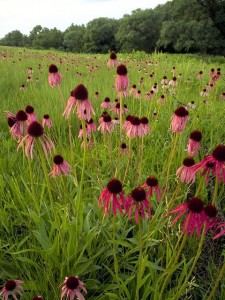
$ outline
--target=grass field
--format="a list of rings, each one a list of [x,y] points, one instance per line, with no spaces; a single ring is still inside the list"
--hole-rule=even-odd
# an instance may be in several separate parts
[[[117,54],[119,61],[127,67],[129,81],[128,92],[135,83],[140,96],[130,94],[124,98],[115,90],[116,67],[106,67],[110,55],[80,55],[50,51],[37,51],[25,49],[0,47],[1,58],[0,95],[1,99],[0,196],[1,205],[0,216],[0,281],[2,289],[8,280],[22,280],[23,292],[19,299],[29,300],[40,294],[45,300],[59,300],[65,277],[79,276],[87,291],[80,290],[85,299],[101,300],[114,299],[155,299],[225,299],[224,264],[224,236],[213,239],[224,227],[224,210],[225,206],[223,173],[225,160],[225,99],[221,96],[225,91],[225,59],[220,57],[155,53],[149,55],[139,52],[128,54]],[[41,124],[44,115],[49,114],[53,127],[44,127],[44,134],[53,141],[55,147],[46,158],[39,139],[34,137],[33,158],[27,157],[24,144],[19,147],[22,137],[14,139],[7,123],[7,111],[16,114],[28,106],[32,106]],[[111,133],[93,132],[86,139],[87,129],[83,131],[83,137],[78,137],[81,124],[84,130],[85,120],[79,120],[76,111],[71,113],[68,120],[62,116],[71,92],[80,83],[86,87],[95,113],[92,117],[98,129],[101,114],[106,110],[114,121],[114,129]],[[176,172],[188,155],[187,148],[190,134],[197,129],[202,133],[200,151],[193,157],[196,165],[213,152],[219,165],[208,170],[208,185],[200,169],[196,174],[196,178],[187,183],[187,177],[182,179]],[[190,212],[190,205],[183,216],[172,226],[172,222],[177,214],[168,212],[194,198],[200,198],[206,207],[213,204],[215,214],[197,221],[196,227],[201,229],[199,233],[195,230],[193,236],[186,233],[191,216],[181,230],[184,219]],[[105,198],[99,206],[99,198],[105,188],[115,178],[121,183],[125,201],[131,200],[125,204],[119,201],[123,215],[118,211],[113,215],[112,196],[108,210],[104,210]],[[123,127],[127,115],[149,118],[150,132],[142,137],[128,137]],[[187,125],[179,132],[171,131],[171,119],[176,109],[181,106],[185,107],[188,112]],[[51,176],[55,155],[61,155],[71,168],[68,175]],[[154,189],[152,195],[144,195],[141,187],[151,175],[157,178],[160,191],[159,202]],[[51,88],[48,81],[50,64],[56,64],[62,77],[62,84]],[[162,87],[161,81],[166,75],[169,82],[174,76],[179,85]],[[127,104],[128,111],[122,115],[114,110],[116,103]],[[112,104],[112,109],[104,109],[99,106],[107,96]],[[213,75],[208,75],[213,68],[221,74],[211,87]],[[147,95],[157,83],[152,99],[148,99]],[[23,136],[26,134],[27,122],[23,122]],[[125,150],[121,148],[122,143],[127,145]],[[202,78],[196,77],[202,70]],[[136,202],[135,195],[141,196]],[[194,209],[198,215],[199,207]],[[67,283],[67,292],[71,291]],[[20,89],[23,84],[26,90]],[[207,88],[206,94],[202,91]]]

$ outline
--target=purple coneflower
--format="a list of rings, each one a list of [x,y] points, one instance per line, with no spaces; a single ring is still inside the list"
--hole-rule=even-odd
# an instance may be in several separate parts
[[[25,154],[28,158],[29,157],[33,158],[33,149],[35,141],[37,138],[39,140],[44,152],[46,158],[49,152],[51,155],[52,150],[54,147],[54,145],[51,139],[47,137],[44,133],[43,127],[42,126],[39,122],[35,121],[28,126],[27,131],[28,134],[21,140],[18,146],[17,151],[25,142]]]
[[[93,119],[92,118],[88,121],[86,121],[87,129],[87,130],[89,133],[97,131],[96,130],[96,126]]]
[[[16,296],[17,292],[20,296],[23,290],[22,285],[23,281],[19,280],[12,280],[12,279],[7,281],[2,289],[1,288],[0,295],[4,297],[1,299],[6,300],[8,299],[10,295],[12,296],[14,300],[15,300],[19,299]]]
[[[119,211],[122,216],[123,214],[122,209],[124,205],[126,199],[124,193],[123,195],[122,187],[122,183],[117,179],[115,178],[110,181],[109,181],[107,185],[103,190],[98,200],[98,203],[99,207],[104,206],[104,216],[110,213],[110,205],[112,208],[112,212],[115,216],[117,211]]]
[[[201,79],[203,75],[203,73],[204,72],[200,71],[197,76],[197,79]]]
[[[65,161],[61,155],[55,155],[53,160],[54,160],[53,168],[51,172],[48,174],[52,177],[54,177],[60,175],[68,175],[70,172],[70,165]]]
[[[87,293],[87,291],[84,286],[84,283],[80,280],[79,280],[78,276],[72,276],[70,277],[65,277],[62,288],[61,299],[62,300],[65,295],[66,297],[66,299],[74,300],[75,299],[80,300],[84,300],[85,299],[83,295],[81,294],[80,289]]]
[[[186,157],[183,161],[183,165],[179,167],[175,175],[179,177],[181,182],[184,182],[188,184],[195,181],[196,177],[195,172],[195,168],[192,167],[196,164],[195,163],[194,159],[190,157]]]
[[[222,231],[221,229],[220,233],[216,234],[213,239],[216,239],[224,235],[225,233],[225,222],[221,222],[217,228],[216,227],[216,231],[220,230],[222,227]]]
[[[103,119],[99,126],[97,130],[102,132],[103,133],[107,132],[109,133],[113,132],[113,131],[115,127],[111,117],[107,114],[103,116]]]
[[[107,96],[101,104],[100,107],[106,109],[107,109],[111,108],[111,104],[109,96],[108,98]]]
[[[114,67],[118,65],[119,63],[119,61],[115,52],[113,50],[110,54],[110,58],[107,62],[107,67]]]
[[[33,300],[43,300],[45,299],[41,296],[36,296],[31,299]]]
[[[130,118],[130,125],[129,123],[127,127],[126,125],[126,131],[127,137],[131,138],[135,138],[144,136],[145,134],[145,130],[141,123],[140,119],[137,117],[134,116]]]
[[[146,217],[146,212],[148,216],[151,217],[151,213],[149,200],[147,199],[147,195],[145,190],[141,187],[136,187],[127,198],[127,200],[125,204],[125,208],[128,214],[130,220],[133,208],[134,206],[135,208],[135,220],[137,225],[139,222],[139,212],[140,212],[143,219],[147,218]]]
[[[29,125],[31,122],[36,121],[37,121],[37,116],[34,111],[34,109],[31,105],[27,105],[25,109],[25,111],[27,115],[27,124]]]
[[[155,193],[156,197],[157,200],[160,201],[161,195],[161,189],[158,184],[158,179],[154,176],[149,176],[146,181],[142,186],[142,188],[146,189],[147,196],[153,197],[153,193]]]
[[[28,117],[27,116],[26,112],[22,110],[19,110],[16,115],[16,120],[15,124],[11,127],[10,132],[15,140],[23,138],[24,135],[26,131],[27,127],[27,126],[26,122]]]
[[[143,129],[144,133],[144,135],[145,135],[149,134],[151,129],[149,123],[149,121],[147,117],[144,117],[140,118],[140,123]]]
[[[117,74],[115,82],[115,86],[119,96],[120,92],[125,96],[127,96],[128,92],[127,93],[127,88],[129,84],[129,80],[127,76],[127,69],[125,65],[124,64],[120,64],[117,68]]]
[[[172,119],[170,127],[173,133],[174,132],[179,132],[183,131],[186,126],[187,120],[188,122],[188,117],[189,113],[188,112],[185,108],[184,106],[179,106],[175,111],[172,117]]]
[[[52,127],[52,122],[49,115],[47,114],[46,113],[43,117],[42,123],[43,129],[46,125],[49,129],[50,128]]]
[[[188,154],[189,156],[193,156],[197,155],[200,148],[200,142],[202,138],[202,133],[198,130],[194,130],[196,131],[191,132],[189,139],[188,147],[187,148]]]
[[[58,69],[56,65],[52,64],[49,67],[49,72],[48,81],[50,86],[53,87],[61,84],[62,79],[62,75],[58,72]]]

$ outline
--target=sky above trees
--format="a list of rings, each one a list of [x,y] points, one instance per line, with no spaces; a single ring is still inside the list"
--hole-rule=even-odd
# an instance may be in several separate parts
[[[85,24],[96,18],[105,17],[119,19],[125,14],[129,14],[138,8],[144,9],[157,7],[157,5],[166,3],[168,0],[120,0],[66,0],[62,1],[56,0],[40,0],[36,1],[26,0],[0,0],[0,38],[3,38],[9,31],[18,30],[25,34],[29,34],[33,27],[39,24],[48,28],[56,28],[63,31],[73,23],[78,25]]]

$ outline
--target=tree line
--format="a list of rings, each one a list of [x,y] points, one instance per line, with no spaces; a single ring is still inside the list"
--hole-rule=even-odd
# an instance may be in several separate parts
[[[49,29],[40,25],[35,26],[31,31],[29,35],[22,34],[19,30],[15,30],[7,34],[0,41],[0,45],[27,47],[39,49],[54,49],[79,53],[107,53],[111,51],[122,52],[143,51],[150,53],[156,50],[160,51],[176,53],[199,53],[220,54],[225,55],[225,0],[173,0],[162,5],[159,5],[153,9],[137,9],[130,14],[125,14],[122,18],[118,20],[110,18],[98,18],[94,19],[85,25],[76,25],[72,24],[63,32],[55,28]]]

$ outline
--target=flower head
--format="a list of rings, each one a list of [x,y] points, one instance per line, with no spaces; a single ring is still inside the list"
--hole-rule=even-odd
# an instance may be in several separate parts
[[[66,299],[75,300],[73,299],[83,300],[85,299],[80,290],[82,290],[86,293],[87,293],[86,288],[85,290],[84,283],[80,280],[79,280],[78,276],[73,276],[69,277],[65,277],[62,288],[61,299],[62,300],[65,295],[66,297]]]
[[[127,76],[127,69],[125,65],[124,64],[120,64],[117,68],[117,74],[115,82],[115,86],[118,93],[118,95],[121,91],[123,95],[126,96],[128,94],[127,89],[127,88],[129,84],[129,80]]]
[[[49,129],[50,128],[52,127],[52,122],[49,115],[47,114],[46,113],[43,117],[42,123],[43,129],[46,125]]]
[[[190,135],[189,139],[188,148],[187,146],[188,153],[190,156],[194,156],[197,155],[200,148],[200,142],[202,138],[202,133],[198,130],[193,131]]]
[[[158,179],[154,176],[149,176],[146,181],[142,186],[146,191],[147,195],[148,196],[152,197],[153,195],[154,192],[156,196],[156,198],[159,202],[160,201],[161,195],[161,189],[158,184]]]
[[[192,182],[192,183],[194,182],[196,178],[195,173],[195,168],[193,167],[195,164],[195,163],[194,159],[190,157],[186,157],[183,161],[183,165],[177,169],[176,176],[178,176],[179,177],[181,182],[184,182],[188,184]]]
[[[58,72],[58,69],[56,65],[52,64],[49,67],[49,74],[48,78],[49,84],[52,88],[53,87],[61,84],[62,79],[62,75]]]
[[[186,125],[188,118],[189,113],[188,112],[185,108],[184,106],[179,106],[175,111],[172,117],[171,126],[170,125],[172,132],[179,132],[183,131],[186,126]]]
[[[70,165],[65,161],[61,155],[55,155],[54,158],[53,170],[51,171],[49,175],[53,177],[60,175],[68,175],[70,172]]]
[[[6,300],[8,299],[10,295],[14,298],[13,299],[17,300],[16,294],[22,295],[21,294],[23,290],[22,285],[23,281],[19,280],[13,280],[11,279],[7,281],[2,289],[1,288],[0,295],[3,296],[3,299]]]

